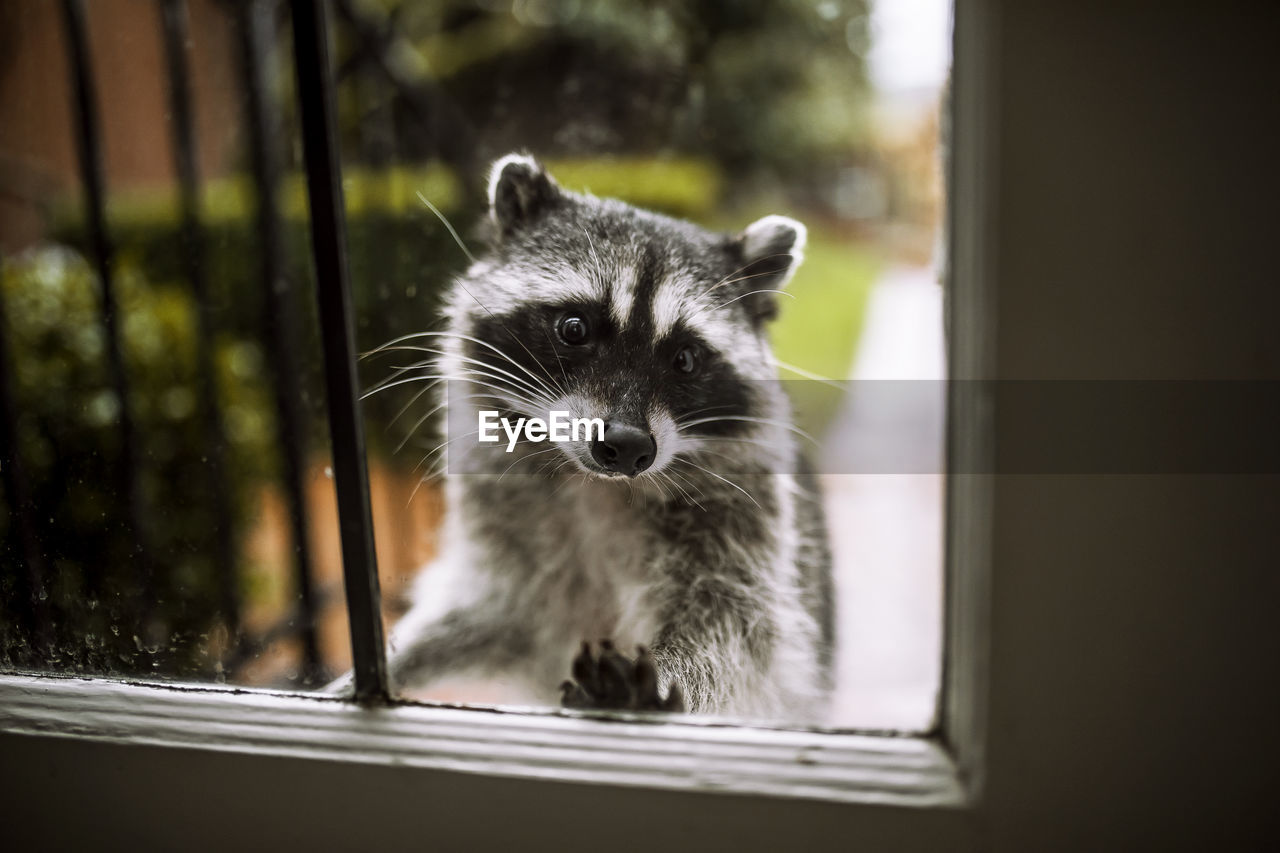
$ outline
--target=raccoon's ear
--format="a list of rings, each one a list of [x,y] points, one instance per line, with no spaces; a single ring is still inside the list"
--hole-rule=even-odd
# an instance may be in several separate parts
[[[807,235],[806,227],[795,219],[771,214],[753,223],[733,240],[740,255],[743,268],[733,277],[739,279],[738,287],[743,293],[742,301],[758,324],[776,318],[778,311],[777,294],[771,291],[782,291],[802,261]]]
[[[505,237],[539,216],[559,195],[559,189],[552,178],[534,158],[526,154],[511,153],[496,161],[491,170],[489,184],[490,216]]]

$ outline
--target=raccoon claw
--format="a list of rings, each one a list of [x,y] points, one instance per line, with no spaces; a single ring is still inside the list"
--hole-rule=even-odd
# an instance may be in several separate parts
[[[684,712],[684,702],[679,688],[673,684],[665,698],[661,696],[653,658],[644,647],[637,647],[637,657],[633,660],[618,652],[610,640],[601,640],[599,655],[593,654],[590,644],[584,641],[571,666],[573,680],[567,680],[560,685],[563,707],[581,709],[603,709]]]

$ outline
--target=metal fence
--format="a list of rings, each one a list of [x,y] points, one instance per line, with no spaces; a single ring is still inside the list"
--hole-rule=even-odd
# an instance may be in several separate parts
[[[158,0],[172,130],[171,148],[177,180],[184,275],[196,308],[196,385],[206,482],[185,485],[208,491],[217,525],[213,561],[217,571],[218,615],[235,641],[225,665],[232,672],[280,632],[296,633],[300,643],[304,681],[321,672],[316,630],[317,593],[314,582],[303,487],[307,434],[296,384],[300,320],[286,263],[280,201],[279,105],[271,103],[266,77],[277,3],[254,0],[229,4],[238,32],[235,61],[244,97],[248,159],[257,200],[255,224],[260,253],[262,337],[268,346],[278,445],[281,455],[296,609],[266,636],[248,637],[243,631],[225,422],[216,391],[214,352],[215,318],[211,309],[193,118],[191,73],[187,62],[188,20],[185,0]],[[357,699],[374,702],[387,696],[380,600],[357,381],[343,198],[335,125],[326,2],[322,0],[292,0],[288,4],[292,25],[298,113],[301,121],[310,214],[312,256],[327,395],[328,414]],[[158,508],[149,506],[139,476],[144,464],[123,350],[117,260],[108,223],[100,110],[84,0],[62,0],[79,175],[83,191],[89,253],[99,288],[99,313],[110,385],[119,402],[112,488],[126,505],[127,529],[136,574],[135,615],[144,622],[152,603],[158,563],[149,522]],[[6,342],[0,339],[0,472],[12,517],[11,530],[21,564],[10,609],[25,634],[38,643],[47,641],[53,620],[45,591],[51,579],[30,497],[30,480],[18,440],[13,365]],[[0,330],[7,326],[0,296]]]

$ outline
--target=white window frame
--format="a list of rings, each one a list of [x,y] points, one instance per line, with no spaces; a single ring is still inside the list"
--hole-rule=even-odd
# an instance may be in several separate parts
[[[654,717],[617,715],[607,720],[572,712],[541,709],[493,711],[407,704],[368,708],[335,698],[216,687],[162,685],[34,674],[0,675],[0,753],[75,768],[106,754],[142,773],[157,754],[181,755],[193,777],[174,781],[182,785],[200,784],[200,774],[217,755],[232,755],[246,782],[307,773],[305,762],[339,763],[390,773],[410,787],[465,773],[477,780],[525,780],[530,784],[579,783],[572,794],[584,814],[618,801],[617,790],[631,790],[637,806],[648,802],[635,791],[734,794],[715,806],[740,828],[750,828],[767,812],[773,830],[803,832],[805,801],[867,805],[878,816],[869,823],[849,820],[846,844],[908,819],[901,812],[964,815],[982,800],[991,511],[990,476],[970,474],[948,477],[945,661],[938,729],[929,735],[907,736],[736,726],[720,720],[655,721]],[[993,123],[985,93],[993,91],[995,68],[988,45],[991,22],[976,6],[957,17],[954,42],[949,271],[950,367],[953,379],[992,377],[993,303],[989,242],[995,233]],[[954,471],[991,471],[990,401],[971,393],[948,401],[948,451]],[[509,807],[493,820],[525,820],[535,834],[542,825],[525,814],[534,805]],[[704,797],[674,802],[691,815],[708,807]],[[385,816],[369,815],[371,847]],[[151,812],[138,820],[170,821],[174,816]],[[423,844],[436,833],[424,823]],[[100,750],[101,745],[126,748],[126,752]]]

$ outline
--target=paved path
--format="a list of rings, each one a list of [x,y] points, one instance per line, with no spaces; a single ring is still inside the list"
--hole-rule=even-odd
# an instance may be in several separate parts
[[[824,486],[836,566],[838,630],[837,699],[830,722],[838,726],[922,730],[932,723],[941,668],[943,476],[936,473],[825,474]],[[849,378],[857,380],[938,380],[946,377],[942,322],[942,293],[931,267],[888,269],[872,290],[864,330]],[[850,471],[870,451],[890,444],[926,470],[933,470],[942,448],[942,383],[875,383],[849,394],[829,433],[823,460],[825,471]]]

